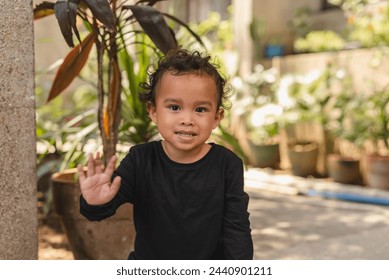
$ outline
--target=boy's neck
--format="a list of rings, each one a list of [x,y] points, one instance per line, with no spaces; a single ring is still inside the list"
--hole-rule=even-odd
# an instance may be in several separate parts
[[[171,160],[178,163],[187,164],[193,163],[201,159],[208,153],[211,148],[210,144],[205,143],[201,146],[196,148],[197,149],[187,151],[185,150],[181,150],[173,149],[167,144],[165,140],[162,140],[161,143],[162,143],[162,147],[165,153],[169,158]]]

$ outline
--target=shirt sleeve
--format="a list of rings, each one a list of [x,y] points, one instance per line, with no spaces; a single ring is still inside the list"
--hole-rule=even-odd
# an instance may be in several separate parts
[[[230,161],[229,167],[227,169],[226,182],[225,201],[223,225],[223,238],[224,254],[226,259],[247,260],[253,259],[253,244],[252,240],[248,209],[249,195],[244,192],[243,165],[242,161],[240,159],[235,161]]]
[[[130,150],[129,154],[123,159],[119,166],[114,172],[111,181],[117,176],[122,177],[120,189],[114,198],[109,202],[103,205],[89,205],[81,194],[80,198],[80,213],[90,221],[100,221],[106,218],[113,216],[121,205],[127,202],[132,203],[133,199],[134,188],[135,174],[133,160],[134,156],[132,150]]]

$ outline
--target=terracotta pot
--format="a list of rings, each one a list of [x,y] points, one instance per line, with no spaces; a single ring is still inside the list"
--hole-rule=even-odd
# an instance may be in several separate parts
[[[288,145],[288,149],[287,153],[291,164],[291,170],[293,174],[297,176],[306,177],[310,175],[316,175],[317,173],[316,167],[318,158],[319,150],[318,144],[315,142],[289,142]]]
[[[356,159],[346,158],[342,157],[337,154],[331,154],[327,156],[327,164],[329,175],[335,182],[346,184],[362,184],[362,178],[360,170],[360,161]]]
[[[389,156],[381,156],[368,155],[366,158],[366,179],[367,185],[374,188],[385,189],[389,189]]]
[[[270,144],[255,144],[250,141],[250,148],[252,152],[253,164],[255,167],[264,168],[268,168],[266,167],[277,169],[275,168],[279,168],[280,160],[280,148],[278,143]]]
[[[74,180],[75,168],[65,172],[53,174],[52,179],[53,201],[55,210],[59,217],[75,259],[125,260],[132,250],[135,237],[135,231],[133,223],[133,212],[132,205],[128,204],[122,205],[118,210],[115,215],[100,222],[93,222],[89,221],[79,213],[79,208],[80,190],[78,184]]]

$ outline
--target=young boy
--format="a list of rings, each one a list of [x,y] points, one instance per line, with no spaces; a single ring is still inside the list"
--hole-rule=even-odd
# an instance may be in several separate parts
[[[147,105],[149,116],[157,126],[163,140],[133,146],[115,171],[116,156],[111,159],[104,171],[98,156],[94,159],[89,157],[87,175],[83,171],[83,167],[79,165],[79,178],[82,195],[80,201],[81,213],[90,220],[101,220],[115,214],[118,207],[124,203],[132,203],[134,208],[134,223],[137,234],[133,251],[128,259],[253,259],[253,248],[249,218],[247,210],[249,198],[243,189],[243,163],[234,153],[219,145],[206,142],[223,117],[223,107],[226,100],[225,81],[211,62],[209,56],[204,56],[198,52],[191,52],[181,49],[177,49],[170,52],[159,61],[157,70],[150,75],[148,83],[140,85],[147,91],[139,96]]]

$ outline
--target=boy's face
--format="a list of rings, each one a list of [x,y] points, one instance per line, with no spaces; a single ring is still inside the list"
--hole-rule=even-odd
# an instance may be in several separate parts
[[[212,78],[205,76],[190,74],[174,75],[167,71],[163,76],[156,88],[155,106],[151,104],[148,109],[150,117],[157,125],[160,133],[164,140],[164,148],[172,154],[182,155],[183,152],[196,154],[204,152],[207,140],[212,132],[218,125],[223,115],[223,110],[218,108],[216,84]]]

